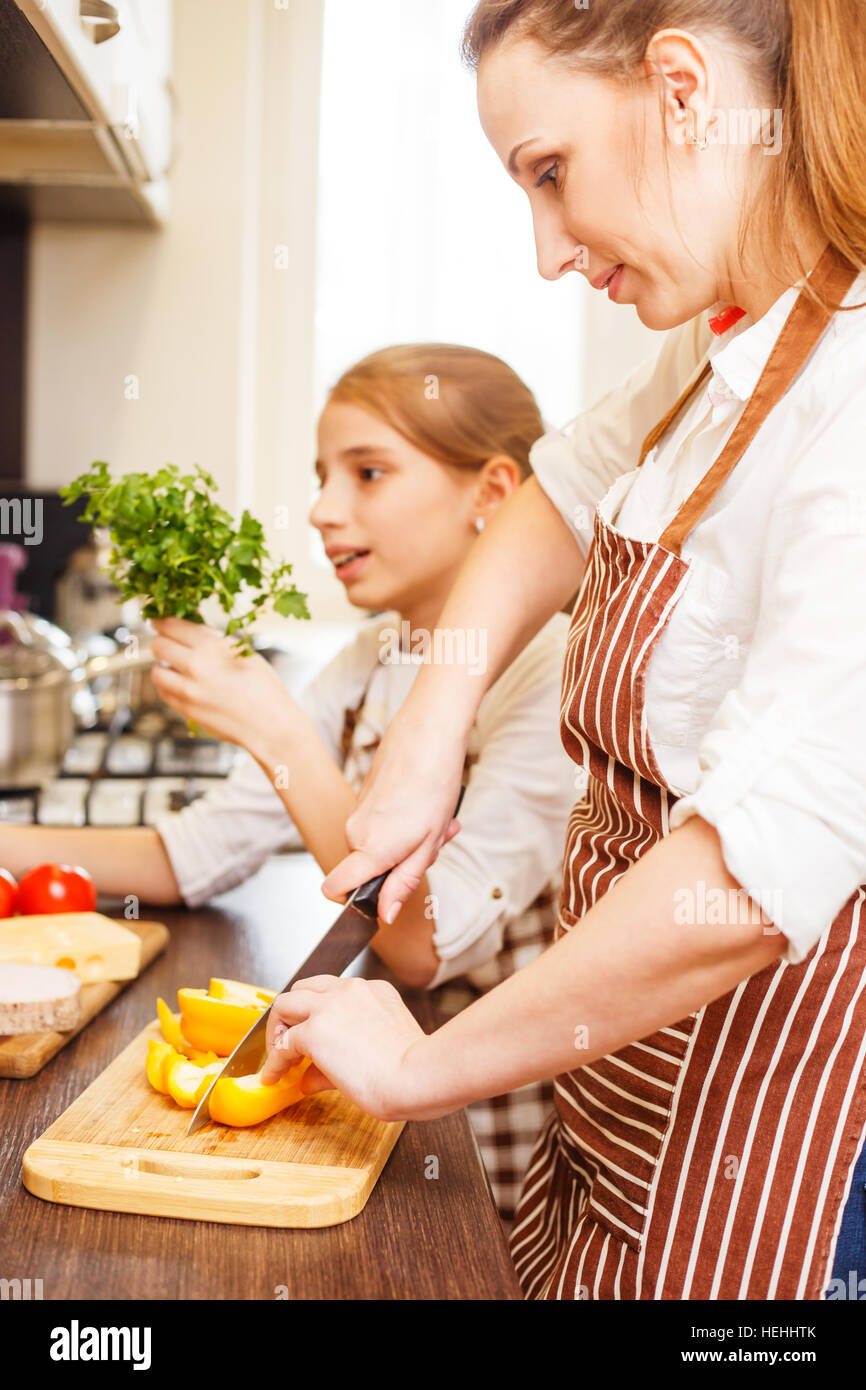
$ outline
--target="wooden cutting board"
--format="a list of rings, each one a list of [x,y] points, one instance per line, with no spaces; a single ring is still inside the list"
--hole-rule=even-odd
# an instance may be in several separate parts
[[[404,1125],[371,1119],[337,1092],[322,1092],[250,1129],[232,1129],[210,1122],[189,1139],[185,1135],[192,1113],[152,1089],[144,1073],[148,1039],[162,1037],[157,1021],[141,1032],[69,1108],[25,1152],[22,1167],[23,1185],[34,1195],[55,1202],[98,1209],[237,1224],[282,1227],[321,1227],[342,1223],[361,1212]]]
[[[47,1032],[0,1036],[0,1078],[26,1078],[34,1075],[92,1020],[94,1016],[121,992],[131,981],[126,980],[117,982],[100,982],[84,984],[81,993],[82,1015],[75,1029],[65,1032]],[[168,930],[162,923],[146,921],[123,921],[119,924],[138,934],[142,942],[140,974],[164,948],[169,938]]]

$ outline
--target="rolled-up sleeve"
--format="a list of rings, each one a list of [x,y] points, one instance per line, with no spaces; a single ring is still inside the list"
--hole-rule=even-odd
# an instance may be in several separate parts
[[[787,939],[786,959],[792,964],[804,960],[866,877],[866,523],[866,478],[862,465],[862,439],[866,416],[861,393],[808,443],[802,460],[793,460],[789,478],[768,522],[758,623],[744,661],[742,680],[723,700],[699,748],[701,774],[697,787],[674,806],[670,822],[674,830],[696,813],[716,828],[727,868]]]
[[[568,620],[561,614],[546,626],[484,698],[477,718],[478,760],[471,770],[461,814],[462,832],[446,845],[426,874],[434,906],[434,947],[441,963],[431,988],[486,962],[500,951],[506,923],[525,912],[541,891],[559,876],[567,820],[575,797],[574,768],[557,738],[561,674]]]
[[[592,540],[595,508],[617,479],[637,466],[644,439],[675,402],[707,354],[714,337],[704,314],[670,331],[655,354],[639,366],[620,384],[563,430],[550,430],[534,444],[529,458],[538,483],[556,507],[586,554]]]

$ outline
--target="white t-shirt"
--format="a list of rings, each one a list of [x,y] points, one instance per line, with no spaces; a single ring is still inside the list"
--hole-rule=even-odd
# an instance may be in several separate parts
[[[431,988],[484,964],[499,952],[506,925],[525,912],[547,886],[559,887],[566,823],[575,798],[574,767],[560,743],[558,728],[562,669],[568,625],[566,614],[551,619],[483,698],[469,741],[469,751],[477,756],[460,813],[461,833],[443,847],[427,875],[437,905],[434,945],[441,963]],[[270,780],[246,754],[231,776],[185,810],[160,817],[156,827],[166,847],[184,902],[193,907],[229,889],[255,872],[270,855],[285,848],[303,848],[301,838]],[[401,627],[395,613],[366,620],[351,643],[314,679],[299,699],[336,762],[342,763],[341,740],[345,712],[364,702],[343,774],[358,791],[373,757],[366,750],[377,743],[405,699],[419,670],[420,658],[405,654],[405,663],[379,663],[383,632]]]
[[[696,813],[717,828],[726,867],[788,938],[787,961],[803,960],[866,877],[866,435],[866,308],[836,315],[813,354],[682,547],[692,578],[653,654],[646,687],[648,730],[662,773],[681,798],[670,815],[671,830]],[[597,503],[625,536],[655,542],[721,451],[745,408],[798,294],[792,288],[756,323],[747,316],[717,340],[703,315],[667,334],[659,353],[564,431],[551,431],[534,446],[531,457],[536,476],[586,551]],[[713,372],[683,416],[637,470],[642,442],[682,392],[701,362],[711,360]],[[866,275],[860,276],[844,302],[860,306],[866,299]]]

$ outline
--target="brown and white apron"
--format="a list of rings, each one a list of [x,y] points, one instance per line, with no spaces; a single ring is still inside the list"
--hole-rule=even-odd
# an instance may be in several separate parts
[[[540,1130],[553,1106],[553,1081],[542,1081],[466,1107],[491,1186],[493,1197],[506,1230],[510,1229],[516,1202]],[[555,938],[557,915],[556,906],[560,885],[559,880],[545,887],[525,911],[505,924],[501,948],[491,959],[460,976],[447,981],[430,992],[439,1020],[444,1023],[537,957]],[[359,792],[380,740],[365,730],[363,715],[367,689],[356,708],[345,710],[341,752],[344,774],[355,790]],[[474,730],[464,764],[463,781],[469,783],[477,756],[473,748]]]
[[[795,965],[779,960],[702,1010],[556,1080],[556,1108],[539,1137],[515,1217],[510,1247],[526,1297],[604,1300],[820,1299],[829,1279],[843,1206],[866,1128],[866,926],[860,923],[866,891],[856,891],[806,960]],[[570,630],[563,684],[561,734],[568,754],[588,771],[588,793],[569,818],[557,936],[569,931],[640,857],[670,831],[669,813],[678,798],[661,773],[647,733],[646,680],[652,653],[689,581],[691,565],[681,559],[681,545],[709,507],[764,421],[813,352],[831,317],[801,293],[729,443],[656,544],[627,539],[597,508],[593,543]],[[857,275],[829,246],[810,282],[842,300]],[[644,444],[640,466],[711,370],[709,362]]]

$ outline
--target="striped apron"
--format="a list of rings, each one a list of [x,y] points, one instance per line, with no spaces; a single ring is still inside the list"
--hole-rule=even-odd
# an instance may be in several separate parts
[[[820,1299],[829,1279],[842,1213],[866,1127],[866,923],[860,932],[864,887],[855,892],[805,962],[775,962],[702,1010],[555,1080],[556,1106],[538,1138],[515,1217],[510,1246],[524,1292],[530,1298],[610,1300]],[[563,684],[561,734],[568,754],[588,772],[586,797],[573,808],[568,827],[557,936],[569,931],[640,857],[669,832],[669,813],[678,798],[661,773],[648,736],[645,697],[649,661],[690,576],[680,550],[765,420],[810,357],[831,317],[802,292],[730,441],[656,544],[625,538],[597,507],[593,543],[570,629]],[[810,281],[842,299],[857,273],[829,247]],[[640,466],[711,370],[709,362],[643,445]]]

